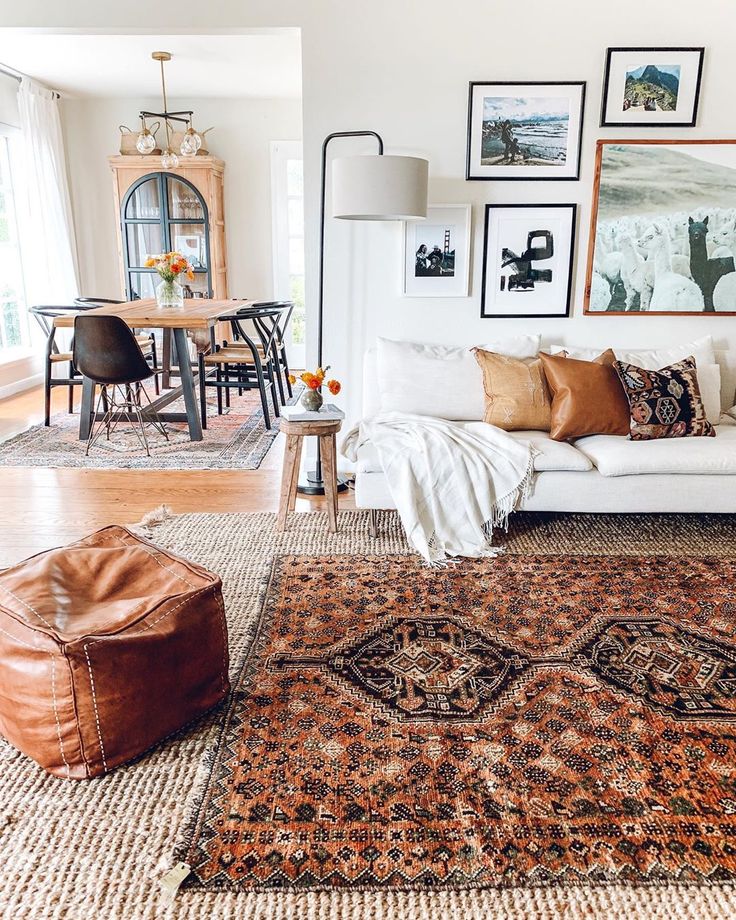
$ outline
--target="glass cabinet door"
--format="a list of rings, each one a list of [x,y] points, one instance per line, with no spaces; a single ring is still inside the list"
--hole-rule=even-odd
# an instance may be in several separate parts
[[[187,296],[212,297],[210,265],[209,231],[207,207],[199,191],[185,179],[168,173],[160,172],[143,177],[130,188],[123,202],[121,214],[127,293],[130,299],[153,297],[158,278],[154,270],[145,268],[146,258],[170,251],[178,251],[191,262],[195,275],[194,280],[180,279]]]

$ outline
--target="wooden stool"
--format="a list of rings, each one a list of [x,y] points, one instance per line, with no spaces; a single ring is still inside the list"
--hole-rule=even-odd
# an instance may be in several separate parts
[[[287,437],[284,460],[277,527],[278,532],[285,529],[288,512],[294,510],[298,484],[303,438],[307,436],[319,436],[322,470],[326,497],[330,532],[337,532],[337,511],[338,505],[336,459],[336,434],[341,430],[342,420],[308,421],[289,421],[283,418],[279,428]]]

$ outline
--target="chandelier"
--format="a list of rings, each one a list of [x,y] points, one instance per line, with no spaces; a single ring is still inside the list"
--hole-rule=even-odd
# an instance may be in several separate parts
[[[161,51],[154,51],[151,57],[160,63],[163,112],[142,111],[139,113],[141,122],[141,130],[137,138],[136,147],[139,153],[147,156],[155,149],[156,143],[154,136],[147,127],[147,119],[154,118],[164,119],[166,134],[166,148],[162,151],[161,165],[163,169],[176,169],[179,164],[179,157],[171,148],[171,122],[186,124],[187,128],[180,143],[179,152],[183,157],[195,157],[202,145],[202,138],[192,125],[193,110],[177,111],[168,112],[164,66],[165,62],[170,61],[172,56],[169,52]]]

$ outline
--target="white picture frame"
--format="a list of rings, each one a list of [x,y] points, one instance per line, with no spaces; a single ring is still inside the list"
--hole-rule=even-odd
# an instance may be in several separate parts
[[[402,254],[403,270],[403,295],[407,297],[467,297],[469,293],[472,208],[470,204],[428,205],[426,221],[404,221]],[[426,257],[422,259],[420,252],[422,246],[426,246]],[[435,258],[435,245],[439,251]]]

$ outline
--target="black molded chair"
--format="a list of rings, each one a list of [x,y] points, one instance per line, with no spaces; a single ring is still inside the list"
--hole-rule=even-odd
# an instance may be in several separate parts
[[[91,427],[86,454],[104,430],[108,441],[120,420],[129,419],[140,442],[150,457],[150,450],[144,424],[149,421],[168,441],[168,434],[152,405],[142,382],[153,377],[155,373],[148,363],[132,331],[120,317],[98,315],[80,314],[75,319],[73,360],[78,371],[100,387],[100,395],[94,412],[93,423],[101,408],[104,414],[99,423]],[[144,396],[148,406],[142,402]]]
[[[158,367],[157,346],[155,337],[153,333],[147,333],[133,330],[136,340],[147,359],[150,359],[151,365],[156,373],[154,380],[155,393],[158,395],[160,391],[158,375],[159,368]],[[100,306],[120,304],[126,302],[120,300],[101,297],[76,297],[74,303],[84,308],[92,309]]]
[[[274,355],[273,343],[278,331],[278,324],[272,324],[267,321],[280,315],[280,310],[275,308],[260,308],[252,306],[220,318],[220,322],[229,322],[237,341],[233,345],[225,341],[220,345],[216,344],[212,333],[211,353],[200,352],[198,357],[199,365],[200,402],[203,429],[207,427],[206,404],[206,390],[209,386],[217,390],[218,414],[223,413],[223,390],[225,394],[226,406],[230,404],[230,389],[236,389],[240,391],[259,388],[266,429],[271,429],[271,423],[267,394],[271,390],[274,414],[278,418],[280,414],[279,400],[276,390],[277,377],[279,373]],[[255,333],[255,338],[243,326],[244,320],[252,320]]]

